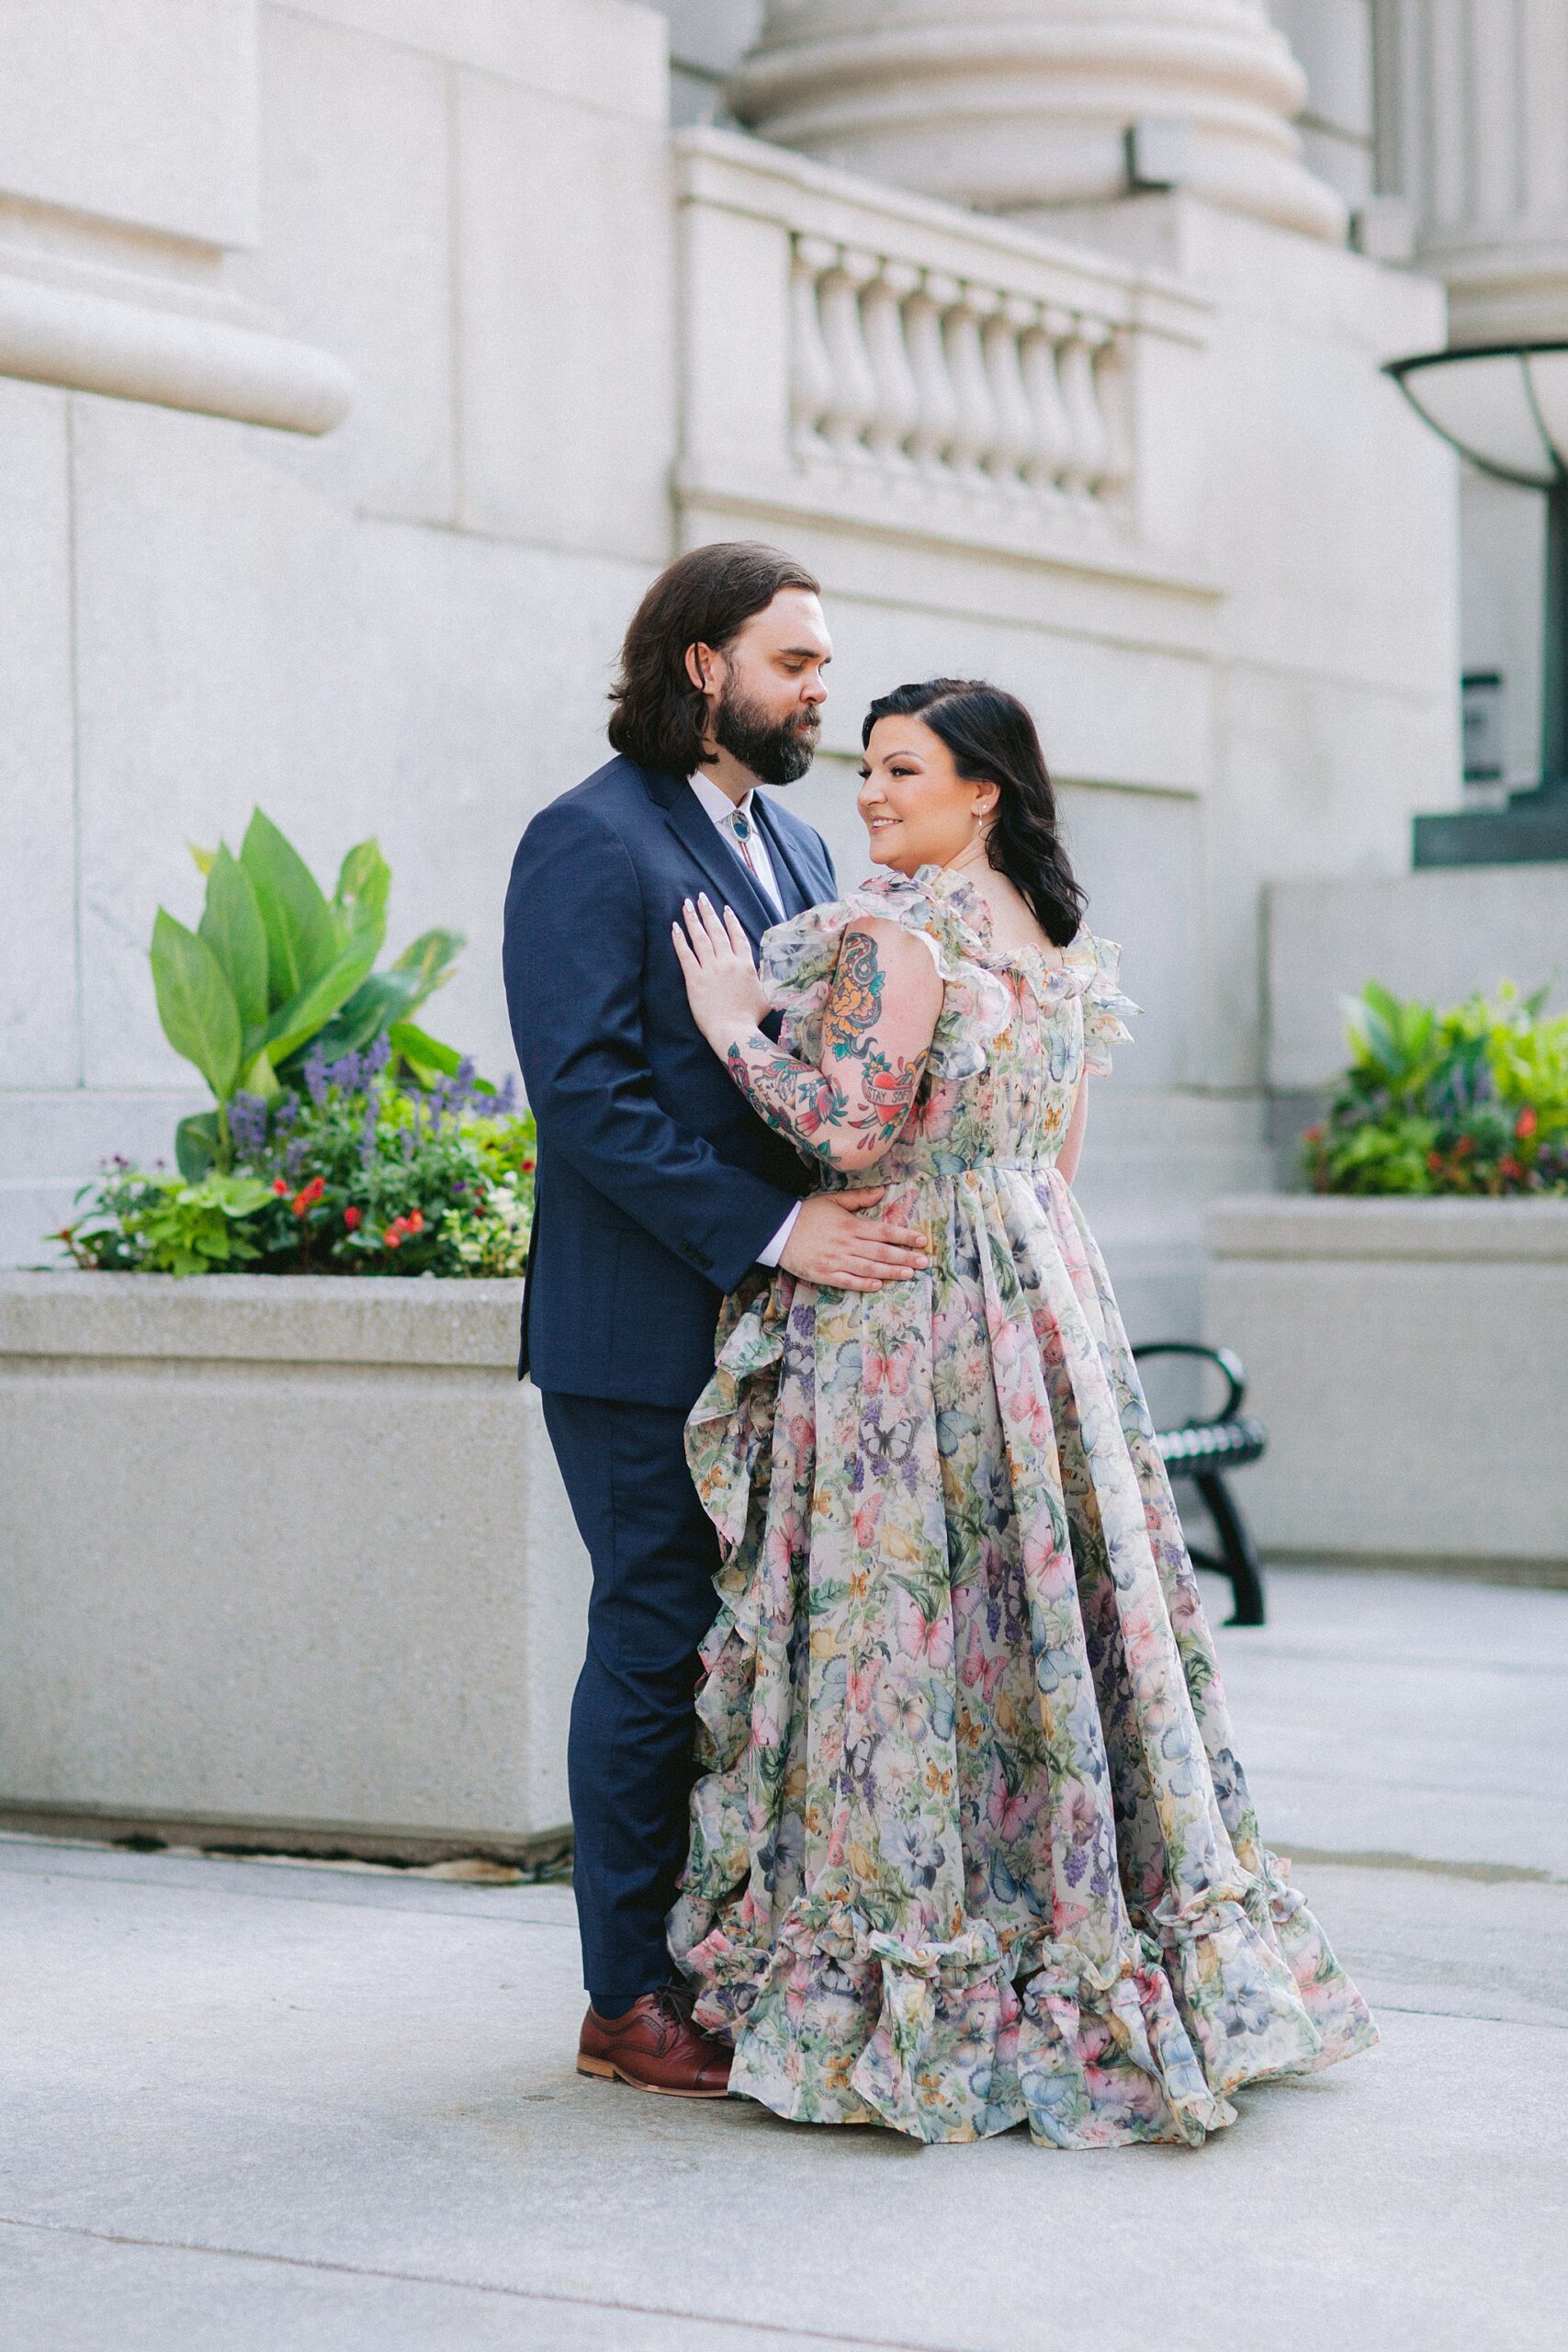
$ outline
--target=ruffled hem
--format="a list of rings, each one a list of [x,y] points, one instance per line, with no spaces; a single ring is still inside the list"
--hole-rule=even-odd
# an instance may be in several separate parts
[[[791,1275],[754,1276],[728,1299],[717,1334],[716,1372],[688,1418],[684,1440],[687,1460],[703,1508],[716,1528],[724,1561],[731,1561],[746,1532],[753,1480],[771,1446],[777,1384],[765,1377],[782,1359],[795,1285]],[[728,1591],[722,1572],[716,1584],[721,1604],[739,1600],[739,1590]],[[727,1621],[719,1619],[704,1646],[705,1660]]]
[[[698,1985],[697,2021],[735,2045],[731,2088],[789,2120],[843,2124],[876,2122],[924,2142],[966,2142],[1026,2124],[1037,2143],[1071,2151],[1151,2143],[1195,2145],[1235,2120],[1228,2094],[1247,2083],[1312,2071],[1374,2037],[1370,2024],[1332,2050],[1306,2016],[1294,1972],[1234,1905],[1221,1905],[1207,1924],[1181,1920],[1174,1975],[1154,1937],[1133,1932],[1103,1965],[1070,1944],[1031,1936],[1006,1951],[989,1922],[969,1919],[951,1939],[911,1943],[878,1929],[855,1904],[842,1873],[830,1873],[787,1912],[768,1949],[717,1927],[677,1958]],[[1202,2001],[1223,1977],[1243,2020],[1216,2035]]]
[[[1376,2041],[1376,2030],[1353,1987],[1333,1968],[1336,2015],[1313,2023],[1305,1997],[1330,1991],[1320,1966],[1326,1946],[1298,1895],[1289,1894],[1290,1917],[1302,1929],[1287,1951],[1233,1901],[1194,1906],[1165,1922],[1166,1941],[1134,1930],[1103,1965],[1075,1946],[1039,1935],[1016,1939],[1009,1952],[988,1921],[969,1918],[951,1939],[913,1942],[877,1929],[855,1902],[845,1874],[831,1871],[785,1913],[770,1947],[717,1926],[675,1957],[699,1987],[696,2020],[735,2047],[731,2087],[788,2120],[833,2124],[878,2123],[924,2142],[968,2142],[1027,2123],[1036,2143],[1071,2151],[1153,2143],[1194,2146],[1236,2120],[1229,2095],[1246,2085],[1313,2072]],[[1215,1995],[1223,1986],[1224,2026],[1216,2025]]]

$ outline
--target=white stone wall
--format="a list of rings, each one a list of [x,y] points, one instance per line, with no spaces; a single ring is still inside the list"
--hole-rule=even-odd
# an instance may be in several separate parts
[[[259,800],[321,869],[353,839],[377,832],[394,867],[393,939],[442,922],[468,931],[468,953],[431,1020],[499,1073],[512,1061],[498,976],[502,898],[512,849],[527,815],[602,757],[602,696],[625,614],[671,544],[667,481],[674,446],[674,332],[663,22],[618,0],[521,0],[505,9],[428,0],[308,0],[258,11],[249,146],[256,151],[250,210],[164,211],[207,236],[244,237],[226,266],[234,292],[347,365],[357,390],[348,421],[321,442],[0,378],[0,792],[13,885],[0,939],[0,1257],[28,1262],[101,1153],[165,1150],[188,1076],[159,1035],[144,954],[157,902],[189,919],[200,893],[184,842],[236,835]],[[101,186],[58,170],[51,194],[148,210],[130,165]],[[53,13],[2,0],[1,54]],[[88,112],[55,125],[55,141],[85,160],[97,119]],[[180,148],[179,121],[159,119],[156,143]]]
[[[1269,1079],[1279,1095],[1320,1099],[1340,1077],[1346,1064],[1345,1023],[1347,1001],[1359,998],[1368,978],[1378,978],[1397,996],[1420,998],[1446,1009],[1509,983],[1527,997],[1543,989],[1553,1012],[1568,1004],[1568,865],[1546,864],[1427,870],[1400,876],[1346,876],[1278,882],[1268,893]]]
[[[800,796],[853,875],[863,864],[852,780],[861,713],[873,693],[938,668],[998,675],[1037,708],[1100,929],[1124,940],[1126,982],[1148,1013],[1099,1102],[1086,1186],[1138,1327],[1195,1325],[1198,1219],[1205,1197],[1263,1181],[1260,893],[1279,875],[1400,870],[1410,814],[1455,792],[1452,489],[1448,459],[1378,374],[1382,358],[1442,336],[1433,289],[1325,243],[1178,197],[1061,214],[1052,244],[861,182],[814,198],[818,228],[887,253],[896,230],[918,262],[1062,310],[1061,354],[1080,310],[1124,338],[1125,479],[1062,492],[1049,518],[994,472],[899,521],[862,478],[759,466],[738,417],[787,416],[789,220],[776,193],[677,190],[667,51],[720,65],[739,19],[719,6],[660,13],[614,0],[260,0],[252,49],[194,81],[231,128],[189,164],[207,211],[153,206],[141,164],[7,188],[0,146],[0,235],[77,236],[48,205],[120,204],[80,233],[135,243],[136,300],[166,307],[203,270],[204,298],[353,384],[344,421],[318,437],[0,376],[0,794],[18,883],[0,943],[0,1258],[30,1262],[100,1153],[156,1154],[192,1097],[157,1028],[144,952],[157,902],[190,917],[199,888],[183,843],[237,834],[258,800],[323,868],[350,840],[376,831],[394,865],[393,942],[435,922],[467,928],[468,955],[431,1020],[497,1073],[510,1065],[497,965],[502,895],[513,844],[530,813],[603,757],[603,696],[623,624],[649,573],[682,542],[733,532],[780,537],[823,571],[839,651],[825,757]],[[0,0],[0,53],[54,19],[29,0]],[[96,119],[88,108],[49,134],[80,151]],[[178,119],[151,110],[147,138],[178,144]]]
[[[1138,256],[1127,300],[1163,323],[1135,331],[1136,430],[1127,528],[1074,534],[1043,525],[1030,561],[999,545],[988,492],[976,492],[965,536],[941,485],[909,500],[849,449],[839,479],[814,456],[791,478],[764,457],[784,403],[770,368],[785,297],[767,253],[786,219],[837,220],[846,250],[908,251],[906,223],[924,219],[929,258],[984,283],[1007,282],[1006,231],[919,199],[885,198],[880,227],[852,193],[866,184],[781,162],[778,175],[832,210],[792,213],[783,193],[714,186],[699,203],[696,349],[714,371],[731,364],[752,405],[745,432],[723,443],[724,402],[689,401],[681,471],[682,529],[691,540],[747,528],[789,538],[825,579],[839,649],[822,763],[802,797],[849,871],[858,870],[851,782],[864,702],[892,681],[944,670],[996,675],[1038,713],[1099,929],[1124,942],[1126,986],[1149,1012],[1097,1102],[1082,1189],[1139,1333],[1193,1326],[1201,1204],[1216,1192],[1269,1181],[1264,1137],[1264,888],[1277,877],[1333,874],[1398,875],[1408,866],[1411,815],[1458,797],[1453,462],[1380,372],[1382,360],[1441,333],[1441,301],[1431,286],[1346,252],[1176,197],[1073,215],[1072,232]],[[1182,290],[1167,315],[1152,308],[1158,289]]]

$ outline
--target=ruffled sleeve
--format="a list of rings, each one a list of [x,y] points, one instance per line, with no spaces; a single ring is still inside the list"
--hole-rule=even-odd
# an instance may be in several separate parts
[[[1083,1009],[1086,1070],[1103,1076],[1111,1069],[1111,1046],[1133,1039],[1123,1016],[1137,1015],[1141,1009],[1121,990],[1118,981],[1121,949],[1118,944],[1083,933],[1088,973]]]
[[[963,892],[949,892],[938,879],[938,868],[925,867],[916,876],[877,876],[840,899],[814,909],[764,934],[759,970],[771,1004],[783,1014],[783,1037],[790,1052],[819,1068],[823,1019],[847,930],[868,920],[887,922],[924,939],[943,983],[943,997],[927,1063],[931,1075],[943,1081],[970,1077],[986,1069],[987,1044],[1008,1027],[1012,1010],[1006,987],[981,960],[982,944],[962,911]]]

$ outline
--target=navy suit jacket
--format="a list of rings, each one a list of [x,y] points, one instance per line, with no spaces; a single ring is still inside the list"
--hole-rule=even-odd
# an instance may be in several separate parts
[[[694,1025],[670,933],[684,899],[705,889],[716,906],[731,905],[755,944],[778,916],[684,781],[618,757],[542,810],[526,828],[513,863],[506,905],[503,963],[512,1029],[538,1135],[536,1220],[525,1296],[520,1370],[543,1389],[687,1409],[712,1374],[716,1312],[810,1184],[806,1163],[757,1117]],[[837,895],[832,858],[815,830],[759,793],[753,802],[789,916]]]

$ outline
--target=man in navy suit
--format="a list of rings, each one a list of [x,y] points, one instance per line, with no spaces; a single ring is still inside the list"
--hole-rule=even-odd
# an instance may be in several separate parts
[[[588,2012],[580,2043],[579,2070],[686,2096],[723,2096],[730,2052],[696,2029],[671,1982],[663,1923],[685,1852],[698,1646],[716,1612],[716,1540],[692,1486],[683,1451],[684,1418],[711,1374],[720,1301],[755,1264],[777,1265],[821,1285],[871,1290],[921,1263],[919,1236],[808,1191],[805,1164],[751,1110],[693,1023],[671,933],[684,903],[705,892],[716,908],[732,907],[750,937],[838,894],[831,857],[818,832],[757,788],[796,782],[812,763],[831,649],[814,578],[778,550],[743,544],[704,547],[680,559],[653,583],[627,630],[608,735],[617,757],[536,816],[516,852],[506,905],[504,973],[513,1035],[538,1134],[536,1224],[524,1305],[521,1368],[543,1392],[547,1427],[593,1569],[587,1655],[574,1696],[568,1758]]]

